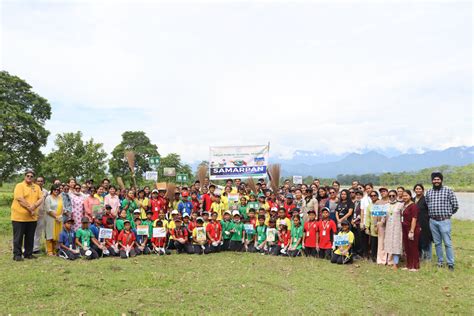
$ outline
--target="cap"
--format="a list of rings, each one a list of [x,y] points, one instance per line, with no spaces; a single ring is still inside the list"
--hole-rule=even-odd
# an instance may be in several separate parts
[[[182,221],[181,217],[176,217],[178,218],[174,219],[175,222],[179,221],[180,223]]]
[[[67,217],[64,221],[64,223],[71,222],[75,222],[73,218],[71,217]]]
[[[189,196],[189,192],[185,191],[181,193],[181,196],[184,197],[188,197]]]
[[[311,209],[312,210],[308,210],[307,212],[308,214],[311,213],[316,214],[316,211]]]
[[[190,218],[188,217],[190,217],[189,214],[185,213],[184,212],[183,219],[186,217]]]
[[[265,198],[265,195],[261,193],[259,195],[258,193],[258,198]]]
[[[128,220],[124,220],[123,223],[126,224],[128,224],[126,223],[130,224],[130,221]]]
[[[203,211],[202,214],[202,216],[206,215],[209,216],[209,212],[205,211]]]
[[[178,215],[179,214],[178,210],[173,210],[171,213],[171,215]]]
[[[286,194],[285,198],[289,199],[293,199],[293,195],[291,194]]]
[[[204,222],[204,219],[201,217],[199,217],[195,220],[198,222]]]
[[[287,222],[284,220],[280,220],[279,226],[280,225],[287,226]]]
[[[152,210],[148,210],[147,209],[146,214],[153,214],[153,211]]]
[[[28,169],[25,171],[25,175],[30,173],[34,175],[35,175],[35,173],[33,169]]]
[[[231,211],[228,210],[224,212],[224,216],[225,214],[232,215]]]
[[[135,209],[133,212],[133,214],[140,214],[141,210],[140,212],[140,209]]]
[[[349,221],[347,220],[343,220],[341,223],[341,225],[350,225]]]
[[[388,191],[388,189],[384,187],[380,187],[379,190],[379,192],[384,191]]]
[[[232,216],[236,217],[234,216],[239,216],[240,218],[240,212],[238,211],[233,211],[232,214]]]
[[[277,207],[273,207],[269,210],[272,212],[278,212],[278,208]]]
[[[153,188],[152,193],[158,193],[160,192],[156,189],[154,189]]]
[[[83,217],[82,216],[81,223],[90,223],[90,222],[88,217]]]
[[[322,208],[321,212],[328,211],[326,212],[330,212],[330,209],[326,207]]]

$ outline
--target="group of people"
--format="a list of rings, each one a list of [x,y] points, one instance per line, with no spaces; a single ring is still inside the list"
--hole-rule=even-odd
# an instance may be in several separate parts
[[[11,217],[13,228],[13,260],[36,259],[44,237],[47,255],[73,260],[80,258],[93,259],[116,256],[124,259],[140,255],[169,255],[173,249],[178,254],[207,254],[223,251],[250,252],[276,256],[296,256],[318,257],[339,264],[349,264],[356,260],[368,259],[382,265],[390,265],[396,270],[404,258],[407,270],[416,271],[420,268],[420,259],[431,260],[432,241],[434,241],[439,267],[444,265],[443,243],[449,269],[454,270],[454,255],[452,247],[450,218],[458,209],[458,202],[452,190],[442,185],[443,175],[437,171],[431,175],[433,187],[426,192],[422,184],[416,184],[412,192],[402,187],[392,190],[382,187],[376,191],[371,183],[362,184],[354,180],[350,188],[344,190],[336,180],[329,186],[323,186],[317,178],[310,185],[302,184],[294,185],[288,179],[276,190],[272,190],[262,178],[251,187],[240,179],[230,179],[222,186],[211,183],[207,177],[203,182],[196,181],[190,186],[181,186],[170,194],[165,187],[118,189],[107,178],[95,187],[92,179],[81,185],[71,178],[65,183],[55,179],[49,191],[45,189],[45,179],[28,169],[24,181],[15,186]]]

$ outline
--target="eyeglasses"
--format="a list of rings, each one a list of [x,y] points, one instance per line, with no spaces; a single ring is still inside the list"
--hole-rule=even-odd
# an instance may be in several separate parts
[[[33,178],[33,175],[26,175],[26,178]]]
[[[335,191],[331,191],[330,194],[336,194],[336,192]]]
[[[80,190],[82,188],[80,187],[75,187],[75,190]]]
[[[390,194],[389,197],[396,197],[396,195]]]

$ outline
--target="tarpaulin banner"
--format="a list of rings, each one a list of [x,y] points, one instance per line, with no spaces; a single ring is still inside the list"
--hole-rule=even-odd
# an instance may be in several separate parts
[[[214,147],[210,147],[210,158],[209,162],[210,176],[210,180],[227,179],[234,179],[239,178],[243,179],[251,177],[255,178],[266,177],[269,154],[269,145],[257,145],[255,146],[236,146]]]

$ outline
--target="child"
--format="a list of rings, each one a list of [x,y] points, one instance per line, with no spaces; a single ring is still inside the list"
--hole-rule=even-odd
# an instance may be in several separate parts
[[[89,227],[90,222],[88,217],[83,217],[81,220],[81,228],[76,232],[75,241],[76,244],[79,248],[80,254],[88,259],[97,259],[99,256],[96,250],[92,248],[92,244],[96,245],[99,248],[103,249],[106,248],[99,244]]]
[[[248,217],[248,214],[250,210],[249,208],[248,210],[247,200],[243,195],[240,199],[239,212],[243,217],[245,219],[249,218]],[[255,213],[255,209],[253,209],[254,215]]]
[[[278,218],[278,208],[274,207],[273,206],[270,210],[270,219],[274,219],[276,221]]]
[[[222,220],[223,216],[223,213],[225,209],[225,206],[223,202],[221,202],[221,200],[220,195],[216,195],[214,201],[211,205],[210,211],[213,212],[217,212],[219,221]]]
[[[184,191],[181,193],[182,199],[179,203],[178,202],[177,209],[181,216],[187,213],[188,215],[192,213],[193,209],[193,204],[188,200],[189,196],[189,192],[188,191]]]
[[[170,230],[170,234],[173,238],[174,246],[178,254],[185,253],[190,253],[189,249],[188,248],[188,232],[186,227],[182,226],[182,221],[180,218],[176,218],[175,221],[175,228]]]
[[[136,256],[135,247],[136,246],[135,239],[136,241],[135,235],[132,231],[131,228],[131,224],[129,220],[125,220],[124,223],[124,229],[119,233],[118,238],[118,243],[120,251],[120,256],[122,259],[126,259],[129,257],[134,257]]]
[[[135,235],[135,239],[136,244],[135,251],[136,255],[146,254],[150,254],[150,250],[148,247],[148,242],[149,238],[148,235],[138,235],[137,232],[137,227],[142,225],[142,221],[140,217],[136,218],[135,219],[135,229],[132,230]],[[149,235],[149,228],[147,231]]]
[[[204,221],[203,226],[205,229],[207,226],[210,222],[209,216],[209,212],[205,211],[202,212],[202,217]]]
[[[218,213],[214,211],[212,215],[210,223],[206,226],[207,237],[209,241],[209,244],[210,252],[219,252],[222,240],[222,227],[218,219]]]
[[[258,224],[256,227],[256,233],[254,238],[255,244],[255,251],[258,252],[263,253],[266,249],[266,241],[267,227],[265,224],[265,216],[263,215],[259,215],[258,218]]]
[[[153,214],[154,214],[152,210],[148,210],[146,213],[146,218],[143,222],[142,220],[142,225],[144,225],[148,226],[148,246],[151,246],[151,239],[153,235]],[[150,247],[149,247],[150,249],[152,248]]]
[[[230,219],[231,217],[231,212],[229,211],[225,211],[224,215],[224,219],[221,221],[221,225],[223,234],[223,243],[221,249],[221,250],[225,251],[229,250],[231,235],[232,237],[232,233],[230,232],[232,228],[232,223]]]
[[[77,260],[80,256],[79,250],[76,248],[75,241],[75,234],[71,227],[74,223],[74,219],[72,217],[68,217],[64,223],[63,229],[59,236],[59,254],[58,252],[59,257],[70,260]]]
[[[263,215],[265,218],[265,225],[267,225],[268,227],[270,217],[269,214],[267,214],[264,208],[260,208],[258,212],[258,216]]]
[[[124,226],[124,222],[127,218],[127,214],[126,210],[121,210],[119,214],[119,217],[116,221],[115,226],[116,224],[116,228],[119,233],[123,230]]]
[[[278,238],[276,226],[276,220],[274,219],[270,219],[269,224],[269,226],[267,230],[266,242],[267,254],[273,254],[277,252],[278,250]]]
[[[194,229],[192,234],[193,238],[193,243],[194,253],[200,255],[204,254],[208,254],[207,240],[205,228],[203,227],[204,221],[203,217],[198,217],[196,222],[197,226]]]
[[[285,227],[286,225],[287,230],[291,230],[291,223],[290,219],[286,216],[286,210],[284,207],[280,207],[278,211],[278,218],[276,223],[279,228],[281,227],[281,223],[283,220],[286,224]]]
[[[105,244],[105,246],[109,254],[109,256],[117,256],[119,255],[119,251],[117,242],[118,232],[117,230],[113,228],[113,220],[109,218],[108,218],[106,223],[104,227],[109,229],[113,229],[112,236],[112,238],[109,238],[104,240]]]
[[[245,220],[244,218],[244,225],[246,234],[245,237],[245,244],[244,242],[245,251],[250,252],[254,252],[256,251],[255,246],[255,226],[250,220],[250,218],[246,218]]]
[[[152,244],[153,250],[156,254],[161,255],[169,255],[172,253],[167,249],[166,248],[167,240],[166,236],[164,237],[153,237],[152,240]],[[165,228],[165,231],[167,231],[162,220],[158,218],[155,222],[155,227],[161,228]],[[164,215],[164,210],[163,212],[163,217]],[[160,213],[161,215],[161,210]]]
[[[102,219],[102,225],[105,226],[107,221],[109,218],[113,221],[115,217],[112,213],[112,209],[111,205],[107,205],[109,204],[105,205],[105,214],[103,214]]]
[[[330,219],[330,210],[327,208],[323,208],[321,212],[322,212],[322,219],[318,223],[316,245],[318,253],[320,258],[330,259],[331,257],[332,246],[333,234],[336,233],[337,229],[336,225],[334,221]]]
[[[318,229],[318,224],[316,220],[316,212],[312,209],[307,212],[309,220],[304,225],[303,245],[304,253],[306,257],[316,257],[317,253],[316,246],[316,237]]]
[[[293,225],[291,231],[291,238],[290,245],[288,249],[288,255],[291,257],[301,256],[302,243],[303,233],[303,227],[301,224],[301,220],[299,215],[294,215],[293,218]]]
[[[354,241],[354,235],[350,229],[350,225],[348,220],[343,220],[341,223],[342,230],[338,233],[337,237],[344,237],[346,242],[342,245],[338,246],[335,245],[335,249],[331,259],[331,263],[344,264],[349,264],[353,262],[352,253],[352,248]]]
[[[278,246],[277,251],[272,255],[287,255],[287,252],[290,244],[291,238],[291,233],[288,229],[286,222],[287,221],[281,221],[280,224],[278,235]],[[285,217],[286,219],[286,214]]]
[[[240,220],[240,214],[237,210],[233,212],[233,218],[234,220],[232,225],[232,229],[230,230],[231,234],[230,243],[229,247],[231,251],[241,252],[243,248],[243,244],[245,239],[245,231],[243,223]]]

